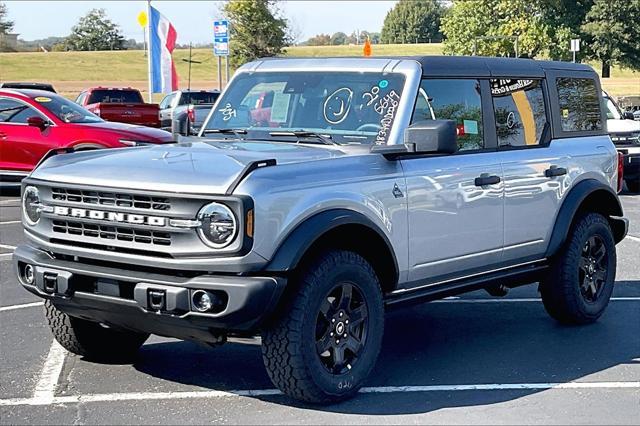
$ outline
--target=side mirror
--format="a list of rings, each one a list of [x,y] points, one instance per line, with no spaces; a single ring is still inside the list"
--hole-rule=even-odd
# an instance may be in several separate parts
[[[404,144],[409,147],[414,146],[414,153],[435,153],[450,154],[456,152],[458,148],[456,138],[456,123],[452,120],[430,120],[417,122],[408,127],[405,131],[404,136]]]
[[[27,122],[28,126],[35,127],[39,128],[42,132],[43,131],[48,127],[48,123],[41,117],[37,116],[34,116],[27,118]]]
[[[622,118],[628,120],[634,120],[634,116],[633,112],[628,111],[624,111],[622,115]]]

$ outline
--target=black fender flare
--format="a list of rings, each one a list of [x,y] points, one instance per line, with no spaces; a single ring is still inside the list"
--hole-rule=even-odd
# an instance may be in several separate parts
[[[566,240],[570,229],[576,215],[587,198],[594,193],[599,192],[599,198],[603,202],[595,206],[597,211],[607,216],[611,224],[616,244],[626,236],[628,221],[622,218],[623,214],[623,210],[617,195],[615,191],[610,187],[595,179],[586,179],[576,184],[570,191],[565,198],[559,210],[545,256],[550,258],[559,250]]]
[[[391,243],[384,232],[370,219],[361,213],[347,209],[331,209],[316,214],[306,219],[287,235],[275,252],[266,268],[266,271],[277,272],[286,272],[295,269],[309,248],[328,232],[342,225],[362,225],[373,231],[381,237],[391,254],[395,270],[396,278],[399,271],[397,259]]]

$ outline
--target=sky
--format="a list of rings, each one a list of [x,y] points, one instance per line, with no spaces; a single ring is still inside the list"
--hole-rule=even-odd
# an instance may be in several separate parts
[[[51,36],[66,36],[78,19],[94,8],[104,8],[108,16],[120,26],[126,39],[134,38],[142,42],[143,33],[136,20],[139,11],[146,10],[146,1],[41,1],[7,0],[8,19],[15,21],[14,32],[19,33],[19,38],[26,40],[42,39]],[[356,30],[376,32],[381,30],[385,15],[397,1],[349,1],[345,0],[325,1],[299,1],[282,1],[278,3],[282,12],[299,35],[299,42],[320,33],[333,33],[339,31],[349,34]],[[212,21],[220,15],[219,11],[224,2],[216,1],[155,0],[151,3],[172,22],[178,34],[178,43],[187,44],[191,42],[195,44],[212,42]]]

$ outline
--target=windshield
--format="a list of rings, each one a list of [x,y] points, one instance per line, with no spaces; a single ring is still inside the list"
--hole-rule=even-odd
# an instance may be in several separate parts
[[[101,118],[93,114],[82,107],[71,101],[59,96],[39,96],[34,98],[34,101],[38,102],[41,106],[45,108],[61,120],[67,123],[95,123],[104,121]]]
[[[188,92],[183,94],[179,104],[190,104],[195,105],[210,104],[214,104],[220,93],[214,92]]]
[[[605,109],[607,117],[607,119],[614,119],[618,120],[622,119],[622,115],[619,109],[612,99],[607,96],[603,96],[603,100],[605,104]]]
[[[329,136],[334,143],[381,144],[386,143],[396,115],[405,80],[404,75],[395,73],[359,72],[259,72],[239,74],[223,95],[205,126],[205,130],[224,129],[241,129],[247,131],[247,138],[267,138],[282,140],[282,132],[311,132]]]

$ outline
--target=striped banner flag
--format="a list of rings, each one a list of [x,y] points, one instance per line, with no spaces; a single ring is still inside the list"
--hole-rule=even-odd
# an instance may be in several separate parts
[[[169,20],[153,7],[149,5],[149,74],[151,82],[150,86],[153,93],[169,93],[178,89],[178,79],[172,55],[176,42],[177,36],[177,32]]]

